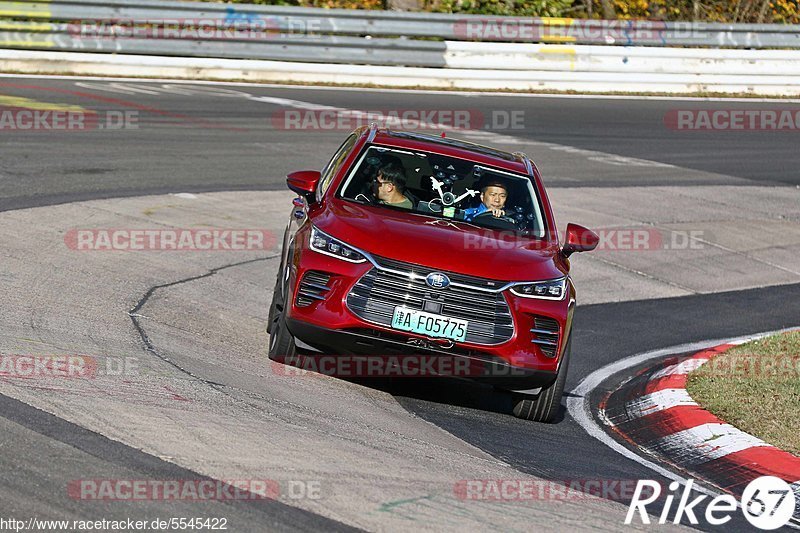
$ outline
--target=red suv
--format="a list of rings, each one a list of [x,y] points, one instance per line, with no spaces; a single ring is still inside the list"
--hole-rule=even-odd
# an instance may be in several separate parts
[[[344,142],[323,171],[300,171],[288,175],[288,187],[297,194],[284,238],[283,251],[269,315],[269,358],[279,361],[300,357],[428,357],[438,362],[455,360],[467,363],[465,376],[514,392],[514,414],[521,418],[549,422],[556,418],[567,373],[576,292],[569,276],[569,254],[595,249],[599,238],[588,229],[570,224],[562,247],[539,171],[525,154],[506,152],[463,141],[417,133],[385,130],[373,126],[357,129]]]

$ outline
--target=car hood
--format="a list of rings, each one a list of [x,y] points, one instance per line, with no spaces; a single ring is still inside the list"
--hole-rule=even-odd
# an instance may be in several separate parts
[[[435,270],[443,270],[491,279],[509,281],[533,281],[557,278],[567,274],[567,267],[562,260],[557,243],[518,237],[513,232],[491,230],[460,222],[434,218],[423,215],[341,201],[332,201],[319,213],[312,217],[314,223],[319,229],[344,242],[373,255],[429,267]]]

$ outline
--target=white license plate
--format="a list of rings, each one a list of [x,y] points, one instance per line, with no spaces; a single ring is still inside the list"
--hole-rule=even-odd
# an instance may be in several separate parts
[[[464,341],[466,337],[468,321],[444,316],[423,311],[411,309],[403,307],[396,307],[393,314],[392,327],[396,329],[417,333],[433,337],[440,337],[450,339],[456,341]]]

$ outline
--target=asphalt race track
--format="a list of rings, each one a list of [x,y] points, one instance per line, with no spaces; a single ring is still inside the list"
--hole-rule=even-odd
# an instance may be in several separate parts
[[[92,81],[81,83],[0,77],[1,94],[80,105],[99,110],[137,111],[147,127],[121,132],[98,131],[79,135],[65,135],[57,142],[47,142],[47,150],[40,150],[41,132],[19,132],[5,138],[0,210],[84,199],[179,191],[236,190],[272,190],[284,187],[280,176],[300,165],[317,163],[339,144],[343,132],[314,132],[314,143],[307,143],[307,132],[275,130],[270,117],[282,107],[242,97],[187,96],[161,91],[135,92]],[[743,184],[739,178],[753,184],[778,183],[800,185],[797,169],[800,164],[794,132],[679,132],[664,127],[664,116],[675,109],[785,109],[788,104],[700,102],[668,100],[521,98],[319,90],[240,88],[231,87],[224,90],[292,99],[348,109],[376,110],[401,109],[443,109],[479,111],[487,122],[493,111],[525,113],[524,129],[509,132],[518,137],[656,161],[708,173],[688,180],[688,184]],[[622,179],[598,169],[598,174],[574,176],[567,156],[556,168],[545,168],[549,186],[674,184],[674,178],[666,180],[656,178]],[[127,83],[127,87],[147,88],[144,83]],[[269,158],[269,172],[265,172],[264,159]],[[168,182],[163,179],[165,173],[175,177]],[[398,94],[402,94],[402,105],[398,105]]]
[[[556,205],[562,190],[579,199],[583,189],[595,197],[605,188],[615,193],[677,187],[687,197],[717,189],[745,204],[752,189],[795,200],[800,183],[797,132],[720,131],[716,132],[678,132],[664,126],[664,116],[677,109],[774,109],[790,107],[786,103],[497,96],[157,83],[153,82],[0,77],[0,107],[15,99],[75,106],[102,112],[134,112],[136,128],[89,131],[0,131],[0,210],[7,233],[21,231],[10,222],[30,208],[54,209],[75,202],[171,194],[252,191],[277,196],[267,223],[278,231],[289,204],[284,193],[286,172],[321,167],[343,139],[345,131],[293,131],[280,128],[278,118],[284,109],[312,109],[317,106],[375,111],[394,109],[467,110],[475,117],[524,116],[524,129],[483,131],[463,136],[516,151],[518,144],[539,164]],[[77,415],[55,417],[52,410],[0,394],[0,514],[63,512],[103,518],[135,516],[144,519],[181,515],[228,516],[236,531],[350,529],[352,511],[313,512],[281,501],[186,503],[163,501],[65,506],[59,492],[65,483],[78,478],[208,478],[204,475],[149,452],[145,442],[106,437],[75,422]],[[794,240],[777,262],[781,275],[760,285],[749,280],[723,288],[702,285],[716,273],[699,270],[686,274],[687,281],[665,283],[663,291],[649,298],[599,297],[587,287],[592,304],[578,307],[567,391],[592,372],[626,356],[685,343],[741,336],[800,325],[800,274],[787,263],[799,250]],[[623,457],[590,436],[564,408],[560,422],[553,425],[523,423],[510,415],[510,395],[457,380],[426,381],[368,382],[367,388],[390,394],[406,412],[521,473],[556,481],[597,479],[624,480],[658,478],[652,471]],[[150,353],[212,388],[239,387],[237,375],[190,355],[191,343],[175,340],[186,328],[187,314],[169,310],[173,301],[199,301],[203,291],[187,296],[152,292],[155,307],[150,314],[140,291],[125,295],[126,301],[143,303],[142,314],[159,317],[159,327],[144,324],[137,332],[131,324],[118,338],[119,346],[144,344]],[[233,270],[256,290],[271,291],[273,279],[257,269],[274,268],[274,257],[246,257],[237,266],[220,261],[199,266]],[[791,205],[773,218],[797,235],[800,211]],[[26,259],[15,255],[12,268],[3,267],[0,279],[25,279],[16,269]],[[248,404],[255,416],[270,415],[276,406],[260,400]],[[166,266],[164,280],[153,274],[149,288],[183,279]],[[33,331],[48,324],[31,319],[32,313],[18,315]],[[419,527],[457,529],[457,522],[432,522]],[[615,376],[594,393],[598,397],[625,376]],[[727,529],[748,531],[748,524],[737,517]],[[246,345],[265,346],[266,336],[240,341]],[[335,382],[330,387],[360,387],[366,384]],[[56,344],[51,330],[37,339]],[[770,245],[780,251],[779,236],[770,235]],[[582,220],[558,218],[559,227]],[[661,210],[682,209],[677,205],[661,205]],[[235,350],[225,364],[236,365]],[[211,302],[226,300],[212,291]],[[225,321],[227,310],[211,319]],[[247,384],[241,390],[256,390],[257,384]],[[235,298],[223,306],[237,307]],[[372,530],[370,521],[357,523]]]

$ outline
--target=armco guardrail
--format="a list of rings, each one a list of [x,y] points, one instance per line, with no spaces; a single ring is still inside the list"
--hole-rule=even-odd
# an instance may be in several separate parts
[[[96,26],[91,24],[39,23],[7,23],[0,28],[0,48],[56,50],[85,52],[193,57],[205,57],[356,64],[434,66],[445,66],[443,55],[446,49],[445,42],[398,39],[372,39],[344,36],[318,35],[311,36],[290,34],[280,37],[268,32],[237,30],[202,28],[177,30],[173,33],[146,26]]]
[[[373,84],[390,87],[422,87],[435,89],[608,92],[652,92],[677,94],[703,92],[730,93],[753,93],[763,95],[800,96],[800,75],[782,70],[765,75],[752,75],[687,72],[654,72],[654,57],[644,57],[628,64],[620,57],[615,71],[571,70],[572,63],[564,62],[550,70],[516,70],[457,68],[431,68],[228,59],[37,51],[0,49],[0,63],[5,71],[35,74],[87,75],[116,77],[127,76],[194,80],[243,81],[275,83],[292,82],[302,83]],[[718,64],[718,70],[724,70],[726,65],[740,71],[760,62],[764,54],[783,51],[744,50],[746,56],[733,60],[728,58],[699,60]],[[659,58],[659,64],[679,70],[671,58]],[[575,55],[591,56],[592,52],[576,45]],[[640,72],[636,65],[643,63],[651,67]],[[637,50],[663,52],[663,47]],[[731,52],[726,49],[712,52]],[[605,50],[613,47],[597,47]]]
[[[375,83],[383,85],[490,89],[688,92],[693,91],[750,92],[787,95],[800,93],[800,25],[736,25],[641,21],[610,21],[501,17],[308,8],[146,0],[67,0],[35,1],[0,2],[0,47],[27,53],[3,52],[4,69],[26,72],[65,72],[51,52],[79,52],[70,59],[81,67],[66,72],[240,79],[340,83]],[[171,57],[195,60],[191,70],[167,59]]]

